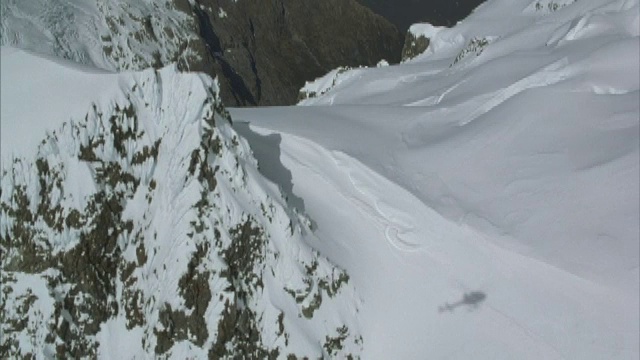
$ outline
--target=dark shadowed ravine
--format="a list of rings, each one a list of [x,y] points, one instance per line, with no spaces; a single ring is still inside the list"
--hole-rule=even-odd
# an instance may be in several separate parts
[[[208,49],[210,54],[220,67],[223,75],[228,81],[229,85],[228,91],[230,91],[235,101],[239,105],[257,105],[256,101],[253,95],[246,85],[243,78],[238,74],[224,57],[222,48],[218,37],[213,29],[209,16],[204,12],[200,6],[194,6],[193,10],[197,18],[200,29],[200,35],[203,39]]]
[[[340,66],[373,66],[383,59],[393,63],[400,60],[404,36],[389,21],[353,0],[273,0],[267,1],[249,0],[236,2],[231,0],[200,0],[190,9],[195,15],[201,39],[209,49],[208,59],[204,59],[200,64],[190,64],[190,69],[219,75],[223,101],[229,106],[276,105],[294,104],[297,100],[299,89],[308,81],[319,77]]]
[[[357,0],[361,3],[384,17],[396,26],[403,33],[413,24],[419,22],[426,22],[440,26],[451,26],[468,16],[474,9],[486,0],[381,0]]]

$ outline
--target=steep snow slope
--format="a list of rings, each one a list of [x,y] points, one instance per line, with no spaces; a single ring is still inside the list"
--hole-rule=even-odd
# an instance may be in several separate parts
[[[427,52],[402,65],[340,72],[307,87],[324,94],[304,100],[298,108],[232,109],[235,121],[249,121],[235,127],[249,139],[265,175],[278,182],[317,224],[318,250],[348,270],[364,301],[359,317],[365,344],[363,358],[509,359],[634,359],[639,357],[639,236],[640,8],[637,0],[590,0],[568,1],[492,0],[478,8],[468,19],[450,30],[417,25],[413,30],[431,37]]]
[[[229,116],[219,99],[217,83],[205,75],[179,73],[174,66],[135,73],[109,74],[71,64],[47,59],[19,50],[2,48],[2,106],[1,123],[2,163],[0,203],[0,319],[0,358],[9,358],[189,358],[219,358],[234,355],[248,358],[358,356],[363,345],[355,315],[361,303],[347,273],[331,264],[307,244],[319,241],[310,230],[310,221],[288,205],[275,185],[261,176],[247,142],[231,128]]]

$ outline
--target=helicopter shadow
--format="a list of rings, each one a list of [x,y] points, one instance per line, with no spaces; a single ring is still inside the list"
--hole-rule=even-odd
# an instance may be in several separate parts
[[[482,303],[486,300],[487,296],[484,292],[480,291],[471,291],[473,292],[468,292],[463,295],[462,299],[452,303],[446,303],[438,308],[438,312],[441,313],[448,312],[453,313],[456,309],[461,307],[466,308],[470,311],[477,309],[480,305]]]

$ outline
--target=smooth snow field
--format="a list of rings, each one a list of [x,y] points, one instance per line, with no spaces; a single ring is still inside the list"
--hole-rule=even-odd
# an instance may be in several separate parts
[[[432,38],[427,52],[401,65],[343,72],[305,87],[324,95],[302,101],[299,107],[231,109],[236,129],[249,140],[263,173],[289,193],[290,202],[311,215],[321,242],[312,245],[348,271],[364,301],[359,316],[365,342],[363,358],[383,359],[637,359],[639,355],[639,58],[639,1],[565,1],[495,0],[481,6],[470,17],[450,30],[417,24],[411,31]]]

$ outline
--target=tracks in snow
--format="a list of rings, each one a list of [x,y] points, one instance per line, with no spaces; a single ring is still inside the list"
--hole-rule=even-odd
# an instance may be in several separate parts
[[[334,152],[330,154],[337,167],[346,174],[354,190],[348,198],[353,204],[363,210],[376,222],[384,227],[384,234],[387,241],[393,248],[405,252],[414,252],[422,250],[425,246],[416,238],[415,219],[403,210],[402,204],[392,204],[391,198],[406,203],[410,202],[400,193],[405,191],[397,185],[379,175],[356,160],[341,152]]]
[[[346,200],[379,227],[381,233],[392,248],[398,251],[414,253],[443,248],[444,243],[469,235],[457,225],[444,218],[404,188],[373,170],[354,158],[340,151],[330,150],[308,139],[291,134],[279,133],[291,143],[287,148],[294,150],[287,151],[283,149],[283,153],[300,167],[312,173],[334,188],[337,194]]]

